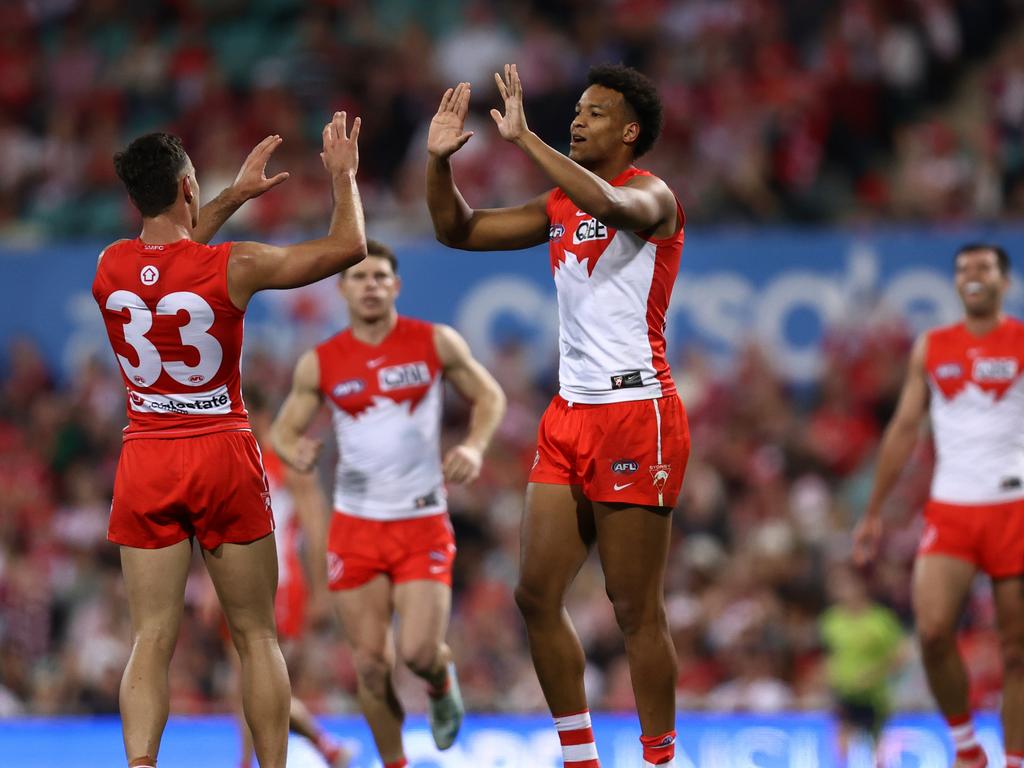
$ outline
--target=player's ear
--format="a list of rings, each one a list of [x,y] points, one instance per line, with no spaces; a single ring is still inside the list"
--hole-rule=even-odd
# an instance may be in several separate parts
[[[622,137],[624,143],[632,147],[638,139],[640,134],[640,127],[639,123],[635,121],[630,121],[624,127]]]
[[[396,297],[400,294],[402,286],[402,282],[400,277],[396,274],[394,277],[395,295]]]
[[[187,173],[181,177],[180,183],[184,199],[187,204],[191,204],[194,196],[194,191],[192,187],[191,175]]]

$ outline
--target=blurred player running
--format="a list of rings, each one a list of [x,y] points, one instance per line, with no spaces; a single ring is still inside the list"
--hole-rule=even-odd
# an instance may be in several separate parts
[[[674,765],[676,660],[665,613],[663,583],[670,538],[671,512],[679,492],[689,453],[689,429],[665,356],[664,325],[683,246],[684,213],[674,194],[662,180],[632,164],[654,144],[661,127],[661,104],[654,85],[639,72],[619,65],[593,68],[571,124],[569,157],[542,142],[526,125],[521,82],[514,64],[505,66],[504,76],[494,75],[506,111],[490,111],[501,136],[523,150],[557,186],[520,206],[500,209],[471,209],[455,186],[448,158],[472,137],[463,130],[471,93],[468,82],[446,91],[428,132],[427,197],[439,241],[466,250],[510,250],[548,243],[558,298],[560,338],[559,392],[542,418],[522,528],[521,573],[515,596],[525,619],[534,665],[561,740],[566,768],[595,768],[599,765],[584,688],[584,653],[564,607],[564,596],[595,541],[619,626],[623,632],[640,722],[644,765]]]
[[[505,398],[498,384],[472,356],[466,342],[453,329],[398,315],[394,305],[400,286],[393,252],[370,240],[367,260],[343,272],[338,285],[349,310],[350,328],[302,355],[298,362],[291,391],[272,427],[272,442],[282,459],[303,473],[313,470],[320,444],[303,436],[324,401],[330,403],[339,453],[329,534],[318,528],[309,531],[308,544],[327,548],[327,555],[314,554],[312,560],[328,570],[313,576],[328,581],[343,629],[352,648],[358,679],[358,696],[385,768],[407,766],[401,731],[404,715],[391,681],[396,656],[428,685],[430,729],[439,750],[452,746],[464,715],[451,652],[444,640],[449,621],[455,541],[447,513],[445,482],[469,483],[479,475],[483,454],[505,410]],[[466,438],[441,458],[440,443],[443,379],[448,379],[471,404],[470,428]],[[317,515],[306,514],[305,519],[327,520],[327,501],[320,494]],[[397,634],[392,631],[393,613],[398,617]]]
[[[315,476],[296,472],[282,463],[268,443],[272,414],[261,390],[247,390],[245,396],[253,432],[260,446],[276,523],[275,533],[279,574],[275,603],[276,624],[282,652],[291,672],[309,617],[310,591],[303,565],[301,549],[302,527],[298,516],[316,511],[317,505],[306,500],[311,493],[319,493]],[[289,730],[307,739],[331,768],[346,768],[350,756],[334,738],[320,727],[306,705],[294,694],[290,701]],[[243,716],[238,719],[243,745],[240,768],[251,768],[253,756],[252,736]],[[227,649],[236,665],[238,658],[232,646]],[[313,597],[314,604],[322,604],[321,595],[317,594]]]
[[[363,217],[355,177],[358,161],[358,117],[348,136],[345,113],[336,113],[323,130],[323,162],[331,177],[335,203],[327,236],[287,247],[248,242],[204,245],[242,203],[288,178],[286,173],[266,179],[263,168],[282,138],[270,135],[248,157],[233,186],[200,210],[198,181],[191,161],[176,137],[161,133],[142,136],[115,157],[116,170],[144,221],[140,238],[115,242],[101,254],[93,287],[127,389],[129,421],[116,475],[108,538],[119,545],[133,631],[132,652],[120,686],[120,708],[129,767],[154,766],[169,708],[168,669],[179,628],[193,539],[197,537],[241,659],[243,705],[261,768],[285,766],[290,685],[274,628],[274,597],[278,573],[269,494],[259,452],[240,393],[239,360],[245,307],[258,290],[306,285],[361,261],[365,255]]]
[[[855,531],[855,559],[863,565],[875,556],[882,534],[881,508],[913,451],[927,412],[930,416],[937,459],[925,516],[926,524],[914,568],[912,590],[915,624],[930,690],[948,723],[955,746],[957,768],[984,768],[988,760],[976,739],[969,709],[967,674],[956,641],[956,630],[974,575],[981,570],[991,577],[1004,666],[1002,715],[1007,768],[1020,768],[1024,757],[1024,459],[1024,322],[1003,315],[1002,302],[1009,285],[1009,258],[1001,248],[986,244],[969,244],[960,249],[955,258],[955,284],[966,314],[961,322],[923,334],[915,344],[897,410],[883,437],[873,489],[865,515]]]

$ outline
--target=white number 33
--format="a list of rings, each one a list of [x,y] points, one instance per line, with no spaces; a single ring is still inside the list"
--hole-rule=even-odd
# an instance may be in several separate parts
[[[208,382],[219,370],[223,357],[223,350],[216,338],[207,333],[215,321],[214,311],[203,298],[193,292],[174,292],[161,298],[156,307],[156,315],[174,315],[181,311],[188,312],[189,322],[179,329],[181,345],[194,347],[199,353],[199,362],[192,367],[181,361],[162,361],[158,349],[146,336],[152,327],[153,314],[143,300],[134,292],[119,289],[109,296],[105,305],[107,310],[118,312],[128,311],[130,320],[124,327],[125,340],[137,353],[138,365],[134,365],[128,358],[119,354],[118,359],[127,377],[138,386],[147,387],[155,383],[163,370],[180,384],[195,387]]]

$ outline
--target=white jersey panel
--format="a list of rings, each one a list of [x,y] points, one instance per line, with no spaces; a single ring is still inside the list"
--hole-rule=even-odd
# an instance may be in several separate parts
[[[986,391],[970,380],[954,397],[948,398],[931,382],[930,411],[937,457],[930,494],[936,501],[957,504],[984,504],[1008,502],[1024,498],[1024,379],[1017,378],[1001,397],[994,391]]]
[[[335,482],[334,508],[349,515],[378,520],[404,519],[434,515],[446,511],[446,498],[440,454],[440,429],[443,398],[443,381],[437,376],[418,405],[411,401],[398,402],[388,397],[375,395],[371,406],[354,416],[332,403],[332,415],[339,453]]]
[[[663,390],[654,367],[648,327],[648,299],[654,277],[657,246],[632,232],[617,231],[597,260],[592,273],[588,274],[588,258],[581,260],[567,246],[564,260],[557,265],[554,276],[557,291],[560,325],[560,361],[559,368],[560,396],[569,402],[606,403],[650,399],[662,396]],[[616,383],[615,376],[625,377]]]

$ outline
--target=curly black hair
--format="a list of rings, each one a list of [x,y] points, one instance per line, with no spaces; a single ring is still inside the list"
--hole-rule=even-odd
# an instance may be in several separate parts
[[[605,64],[592,67],[588,73],[588,85],[599,85],[622,94],[625,101],[634,112],[641,131],[633,147],[635,157],[640,157],[650,150],[660,134],[663,121],[661,101],[654,84],[647,76],[635,69],[621,64]]]
[[[143,216],[149,218],[157,216],[169,208],[176,201],[178,183],[182,171],[188,163],[188,157],[179,137],[166,133],[156,132],[141,136],[130,143],[126,149],[115,154],[113,160],[117,175],[125,185],[132,201]]]

